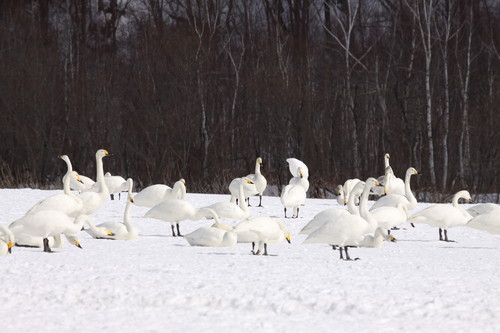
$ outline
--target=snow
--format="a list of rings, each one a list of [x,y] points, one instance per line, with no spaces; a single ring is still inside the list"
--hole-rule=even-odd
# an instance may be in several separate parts
[[[339,331],[358,332],[500,332],[499,236],[464,227],[450,228],[448,235],[455,243],[439,242],[437,229],[420,224],[415,229],[405,224],[402,229],[392,232],[399,242],[385,243],[381,249],[350,249],[350,257],[361,257],[359,261],[340,261],[338,252],[323,244],[301,244],[306,237],[297,233],[317,212],[338,204],[333,199],[307,199],[299,214],[300,218],[284,220],[292,234],[292,244],[268,245],[269,257],[251,255],[249,244],[238,244],[234,247],[222,248],[191,247],[184,239],[171,237],[170,224],[142,217],[149,208],[133,206],[131,218],[140,231],[138,241],[95,240],[83,231],[78,234],[83,249],[68,245],[50,254],[39,249],[14,247],[11,255],[0,257],[0,313],[2,332],[20,331],[55,332],[179,332],[192,331],[215,332],[311,332]],[[47,191],[27,189],[1,189],[0,197],[1,224],[5,225],[20,217],[39,200],[60,191]],[[92,216],[96,224],[108,221],[121,221],[126,200],[110,201]],[[250,207],[252,215],[282,216],[283,210],[278,197],[263,197],[264,208]],[[229,199],[229,195],[188,194],[187,199],[198,207]],[[181,232],[185,234],[202,226],[211,225],[211,220],[181,222]],[[430,205],[420,203],[415,212]],[[251,197],[251,204],[257,204],[259,198]],[[231,220],[222,221],[234,225]]]

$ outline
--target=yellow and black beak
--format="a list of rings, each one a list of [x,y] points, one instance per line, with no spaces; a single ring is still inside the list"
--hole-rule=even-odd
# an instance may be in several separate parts
[[[8,252],[11,253],[12,252],[12,248],[14,244],[12,243],[14,242],[10,242],[7,244],[8,250]]]
[[[397,241],[396,238],[391,235],[389,238],[391,242],[396,242]]]
[[[84,184],[83,181],[82,181],[80,176],[79,175],[76,179],[77,181],[83,184]]]
[[[289,233],[286,237],[287,242],[291,244],[291,238]]]
[[[131,198],[129,199],[131,203],[134,203],[134,198],[133,197],[129,197]]]
[[[80,241],[76,240],[74,241],[74,245],[81,249],[82,249],[82,247],[79,242]]]
[[[115,234],[110,231],[106,229],[107,230],[105,230],[107,235],[110,236],[115,236],[113,235]]]

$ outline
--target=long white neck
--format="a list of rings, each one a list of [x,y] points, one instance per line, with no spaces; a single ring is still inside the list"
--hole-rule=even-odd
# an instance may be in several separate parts
[[[390,166],[389,162],[389,158],[386,154],[384,157],[384,162],[385,168],[389,167]]]
[[[61,156],[61,158],[67,165],[67,171],[65,175],[63,177],[63,187],[64,189],[64,185],[67,178],[70,178],[70,173],[73,171],[71,161],[70,161],[68,156],[66,155]]]
[[[361,196],[359,206],[360,216],[367,221],[368,225],[367,228],[367,232],[370,233],[374,231],[377,227],[378,226],[377,222],[369,211],[367,204],[371,188],[371,184],[367,181],[364,186],[363,192]]]
[[[247,204],[245,200],[244,193],[244,187],[245,179],[243,178],[241,178],[239,189],[239,193],[238,200],[239,200],[238,204],[241,209],[245,212],[248,212],[248,208]]]
[[[15,243],[15,237],[13,233],[9,228],[2,226],[0,226],[0,232],[3,233],[4,236],[0,238],[3,238],[5,242],[6,243],[8,244],[10,242]]]
[[[260,164],[258,160],[257,159],[255,166],[255,174],[256,176],[261,175],[260,166]]]
[[[132,222],[130,218],[130,213],[132,205],[132,203],[129,196],[127,201],[124,213],[124,224],[128,232],[130,232],[136,229]]]
[[[345,196],[344,192],[343,187],[342,185],[338,185],[337,188],[338,193],[337,200],[338,204],[343,205],[345,204]]]
[[[452,200],[452,204],[455,208],[459,209],[464,216],[468,216],[472,217],[458,202],[460,198],[462,198],[468,200],[469,200],[470,196],[470,194],[466,191],[458,191],[454,196]]]
[[[107,186],[104,178],[103,163],[102,158],[103,160],[103,156],[96,156],[96,182],[99,183],[101,193],[106,193],[106,195],[109,195],[109,190]]]
[[[362,189],[360,190],[356,188],[354,189],[353,189],[349,197],[348,203],[347,204],[349,213],[359,216],[360,214],[359,207],[355,205],[356,199],[358,199],[359,198],[363,191]]]
[[[415,208],[417,204],[417,201],[411,189],[410,183],[411,179],[411,176],[414,174],[412,169],[408,169],[405,176],[405,195],[408,200],[410,204],[408,208],[410,210]]]

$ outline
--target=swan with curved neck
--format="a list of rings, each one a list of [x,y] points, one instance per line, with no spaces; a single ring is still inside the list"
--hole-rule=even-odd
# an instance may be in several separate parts
[[[56,210],[44,210],[34,214],[25,216],[11,223],[9,227],[14,234],[26,234],[35,237],[41,237],[43,240],[44,248],[44,252],[52,252],[52,251],[49,245],[48,237],[64,234],[69,235],[73,235],[79,232],[86,221],[91,221],[90,217],[86,215],[81,215],[73,220],[65,214]]]
[[[172,199],[179,199],[184,200],[186,195],[185,179],[180,179],[174,184],[173,188],[163,184],[157,184],[151,185],[147,187],[135,195],[134,199],[134,203],[136,206],[149,207],[153,207],[161,202],[165,200]]]
[[[288,207],[293,209],[293,213],[292,218],[298,218],[299,211],[299,207],[305,202],[307,190],[309,186],[309,182],[304,177],[303,172],[301,166],[297,170],[298,177],[294,177],[287,186],[286,185],[281,194],[280,199],[284,208],[284,215],[287,219],[286,212]],[[292,180],[296,178],[299,180],[295,180],[292,185]]]
[[[227,230],[212,226],[213,227],[204,226],[184,236],[185,240],[192,246],[224,247],[228,247],[236,245],[237,240],[237,235],[231,228]],[[214,225],[223,225],[220,221],[218,216],[216,212],[209,208],[205,208],[205,214],[210,216],[216,221]]]
[[[415,168],[411,167],[407,169],[405,176],[405,195],[393,194],[389,194],[381,198],[374,203],[370,210],[373,210],[381,207],[386,206],[396,207],[400,202],[403,203],[408,211],[416,208],[417,202],[416,198],[412,192],[410,183],[412,175],[418,175],[418,171]]]
[[[452,200],[452,205],[448,205],[440,204],[429,207],[407,218],[409,223],[422,223],[430,225],[430,226],[439,228],[439,240],[449,241],[446,229],[457,226],[465,226],[473,217],[462,207],[458,203],[460,198],[472,201],[472,197],[468,191],[462,190],[455,194]],[[444,240],[442,234],[442,230],[444,230]]]
[[[244,184],[253,184],[253,181],[246,177],[240,178],[238,201],[238,206],[233,203],[225,201],[226,202],[218,202],[207,207],[215,211],[219,217],[224,218],[228,218],[236,220],[246,219],[250,215],[250,211],[245,201],[244,192]]]
[[[8,228],[1,225],[0,226],[0,256],[6,256],[6,255],[11,253],[13,245],[15,244],[15,237],[11,230]]]
[[[267,244],[275,244],[283,242],[285,240],[289,243],[291,243],[291,237],[288,229],[281,219],[264,216],[257,217],[252,217],[239,222],[234,228],[234,230],[238,236],[237,243],[252,243],[252,253],[257,255],[264,251],[263,255],[268,255],[267,248]],[[254,252],[255,243],[258,243],[258,250]]]
[[[79,190],[77,191],[82,192],[90,189],[95,183],[93,180],[85,176],[81,175],[80,174],[80,179],[81,180],[77,181],[73,179],[70,180],[70,189],[75,190]],[[66,162],[68,171],[63,178],[63,182],[64,184],[66,178],[67,178],[70,171],[73,171],[72,164],[68,156],[66,155],[60,155],[59,158],[64,159],[62,160]]]
[[[91,191],[84,192],[79,195],[79,197],[83,202],[84,207],[82,213],[88,215],[93,213],[102,207],[108,199],[110,195],[109,191],[104,178],[103,158],[109,155],[108,151],[103,149],[99,149],[96,153],[96,184]]]
[[[340,259],[344,260],[342,250],[346,253],[346,260],[351,260],[347,251],[348,247],[358,246],[367,235],[373,235],[378,226],[376,220],[368,213],[367,204],[369,194],[372,187],[379,185],[379,182],[373,178],[368,178],[364,185],[360,200],[360,216],[349,214],[327,222],[310,234],[303,243],[325,243],[339,248],[340,255]]]

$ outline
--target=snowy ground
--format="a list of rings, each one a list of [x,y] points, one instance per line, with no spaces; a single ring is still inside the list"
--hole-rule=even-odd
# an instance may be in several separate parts
[[[248,243],[229,248],[212,248],[190,247],[184,239],[171,237],[170,225],[142,217],[148,208],[133,207],[132,216],[141,233],[137,241],[94,240],[83,231],[78,236],[84,249],[68,245],[52,254],[43,253],[41,249],[14,248],[11,255],[0,257],[0,332],[135,332],[402,332],[500,332],[500,263],[499,259],[500,237],[464,227],[450,229],[449,236],[457,243],[438,242],[438,230],[421,224],[414,229],[407,225],[393,233],[398,239],[398,243],[385,243],[381,249],[352,249],[349,254],[362,260],[349,262],[339,261],[338,254],[325,244],[301,244],[305,237],[297,232],[317,213],[337,203],[332,200],[308,199],[299,219],[285,219],[292,235],[292,242],[269,246],[270,256],[252,256]],[[37,201],[57,192],[25,189],[21,190],[0,190],[1,224],[7,224],[23,215]],[[93,216],[96,223],[121,220],[126,199],[111,201]],[[282,207],[278,197],[263,197],[264,208],[251,207],[252,215],[282,216]],[[223,195],[188,194],[188,200],[198,207],[228,199]],[[185,222],[181,226],[181,232],[187,233],[201,226],[210,225],[209,221]],[[419,204],[417,211],[428,205]]]

